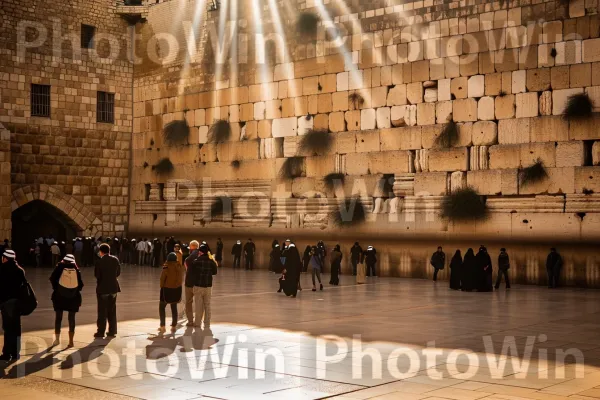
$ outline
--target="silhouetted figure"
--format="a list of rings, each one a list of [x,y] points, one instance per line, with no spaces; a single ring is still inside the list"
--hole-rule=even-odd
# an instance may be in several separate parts
[[[242,251],[242,247],[241,242],[239,239],[233,246],[231,252],[231,253],[233,257],[233,268],[240,268],[240,262]]]
[[[248,270],[253,270],[254,264],[254,258],[256,250],[256,247],[254,243],[250,237],[247,242],[244,246],[243,250],[245,258],[245,269]]]
[[[460,249],[456,251],[450,262],[450,288],[456,290],[461,290],[461,281],[463,262]]]
[[[366,265],[366,276],[372,276],[376,277],[377,276],[376,271],[376,262],[377,264],[376,249],[372,246],[368,246],[367,249],[364,254],[364,261]]]
[[[341,263],[343,256],[339,244],[337,244],[334,249],[331,253],[331,271],[330,284],[335,286],[339,285],[339,275],[341,272]]]
[[[557,288],[559,285],[559,279],[563,261],[561,255],[557,252],[555,248],[551,248],[548,256],[546,262],[546,268],[548,276],[548,288]]]
[[[476,262],[479,275],[478,284],[478,291],[482,292],[486,292],[493,291],[492,280],[492,263],[491,258],[487,252],[487,249],[483,246],[481,246],[476,257]]]
[[[508,271],[510,267],[510,260],[505,248],[501,248],[500,253],[498,257],[498,268],[497,279],[495,285],[495,289],[499,289],[499,288],[503,275],[505,280],[506,285],[506,289],[510,289],[510,283],[509,278]]]
[[[445,266],[445,254],[442,250],[441,246],[437,247],[437,251],[432,254],[430,261],[430,264],[434,267],[433,281],[437,281],[437,276],[440,270],[443,270]]]
[[[114,337],[117,333],[117,323],[116,306],[117,294],[121,291],[118,279],[120,275],[120,264],[118,259],[110,254],[110,246],[106,244],[99,245],[99,258],[96,262],[95,271],[95,275],[97,282],[97,288],[96,288],[98,308],[97,331],[94,338],[103,338],[105,333],[108,320],[108,337]]]
[[[307,245],[304,251],[302,259],[302,272],[307,272],[310,261],[311,255],[311,249],[312,249],[310,245]]]
[[[284,260],[284,268],[285,280],[283,284],[283,289],[286,295],[287,296],[296,297],[300,278],[301,265],[302,265],[299,252],[294,244],[286,240],[287,247],[283,253],[282,256]]]
[[[363,250],[361,246],[360,247],[359,242],[355,242],[350,251],[350,258],[352,266],[353,274],[353,276],[356,276],[357,272],[357,266],[363,262]]]
[[[6,249],[2,255],[2,264],[0,267],[0,311],[2,318],[2,325],[4,333],[4,345],[0,357],[0,361],[14,361],[20,359],[21,341],[21,315],[19,311],[18,301],[21,289],[26,284],[25,271],[17,264],[15,252],[10,249]]]
[[[64,312],[68,313],[69,335],[68,347],[74,347],[73,341],[76,327],[75,317],[82,303],[81,291],[84,286],[79,268],[76,264],[75,257],[71,254],[67,254],[62,261],[57,264],[49,279],[52,285],[53,291],[51,299],[55,313],[55,340],[53,346],[60,344],[61,327]]]
[[[281,273],[283,269],[283,267],[281,261],[281,250],[279,244],[275,244],[270,254],[269,268],[269,272],[270,271],[274,273]]]
[[[461,289],[464,291],[471,291],[477,288],[476,280],[477,276],[478,278],[476,257],[472,248],[469,248],[466,253],[463,262],[461,274]]]
[[[220,237],[217,240],[215,257],[215,261],[220,265],[222,261],[223,257],[223,248],[224,246],[222,241]]]

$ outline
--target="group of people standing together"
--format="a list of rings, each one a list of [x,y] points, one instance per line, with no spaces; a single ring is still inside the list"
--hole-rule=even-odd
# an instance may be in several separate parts
[[[463,258],[460,250],[456,250],[449,264],[450,270],[450,279],[449,284],[451,289],[466,291],[488,292],[499,289],[503,278],[504,278],[506,289],[510,289],[509,270],[511,265],[509,256],[505,248],[501,248],[499,253],[497,262],[498,270],[495,285],[493,285],[493,273],[492,260],[485,246],[481,245],[476,255],[470,247]],[[548,278],[548,288],[554,288],[558,287],[559,278],[562,265],[562,258],[555,248],[551,248],[546,261],[546,267]],[[434,269],[433,281],[437,281],[438,272],[445,268],[446,262],[446,257],[441,246],[431,256],[430,263]]]

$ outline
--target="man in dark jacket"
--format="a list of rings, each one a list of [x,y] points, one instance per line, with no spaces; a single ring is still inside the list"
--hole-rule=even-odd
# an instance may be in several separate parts
[[[118,258],[110,254],[110,246],[106,244],[99,245],[99,259],[97,259],[95,267],[95,276],[97,280],[97,288],[96,288],[98,308],[97,331],[94,338],[103,338],[105,334],[107,322],[109,327],[107,337],[114,337],[117,333],[117,324],[116,305],[117,293],[121,291],[118,279],[120,275],[120,264]]]
[[[244,246],[245,264],[245,269],[248,270],[253,270],[254,262],[254,257],[256,249],[256,247],[251,238],[249,238],[247,242]]]
[[[437,247],[437,251],[432,254],[431,258],[430,263],[434,268],[433,281],[437,281],[437,276],[439,271],[444,269],[445,265],[445,254],[442,250],[441,246]]]
[[[562,266],[562,259],[561,255],[557,252],[555,248],[551,248],[548,256],[547,257],[546,266],[548,277],[548,288],[557,288],[559,280],[560,273]]]
[[[162,263],[162,252],[163,246],[159,239],[155,237],[154,241],[152,259],[152,266],[156,268],[158,268]]]
[[[506,283],[506,289],[510,289],[510,283],[508,273],[510,266],[509,256],[508,255],[505,248],[501,248],[500,253],[498,257],[498,271],[497,278],[495,286],[495,289],[499,289],[499,288],[503,275]]]
[[[190,256],[186,261],[188,268],[186,276],[186,287],[192,286],[195,302],[195,318],[196,326],[200,326],[201,321],[203,320],[205,330],[210,329],[211,311],[211,298],[213,279],[213,275],[217,275],[217,264],[209,258],[207,245],[201,245],[195,254]]]
[[[376,268],[377,258],[376,253],[377,255],[376,249],[372,246],[368,246],[366,251],[364,253],[364,258],[363,256],[364,261],[366,264],[366,276],[371,276],[376,277]]]
[[[217,240],[215,258],[216,261],[219,265],[222,261],[223,257],[223,243],[220,237]]]
[[[242,249],[241,241],[239,240],[233,245],[231,253],[233,256],[233,268],[239,268],[240,266],[240,261],[241,257]]]
[[[21,316],[18,307],[18,300],[21,288],[26,282],[24,270],[17,264],[15,252],[7,248],[2,255],[2,264],[0,267],[0,310],[2,318],[2,325],[4,333],[4,345],[0,357],[0,361],[15,361],[20,358]]]
[[[359,244],[359,242],[355,242],[351,249],[350,253],[350,258],[353,270],[353,276],[356,276],[357,272],[357,265],[362,263],[363,251],[362,247]]]
[[[197,258],[200,246],[198,241],[192,240],[189,245],[189,255],[185,259],[184,263],[187,271],[185,281],[185,307],[186,317],[188,321],[186,327],[192,327],[196,326],[194,323],[194,313],[193,309],[194,305],[194,283],[189,271],[191,267],[191,263]]]

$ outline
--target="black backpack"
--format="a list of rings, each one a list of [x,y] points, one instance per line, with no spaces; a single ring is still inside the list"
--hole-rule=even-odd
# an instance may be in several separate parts
[[[20,290],[18,301],[18,306],[21,316],[27,316],[31,314],[36,309],[38,304],[36,296],[29,282],[25,281]]]

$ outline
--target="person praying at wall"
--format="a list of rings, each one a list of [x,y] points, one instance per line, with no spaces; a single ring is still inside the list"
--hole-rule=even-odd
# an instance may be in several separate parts
[[[476,256],[476,263],[479,276],[478,279],[478,292],[488,292],[493,291],[492,278],[492,263],[491,258],[487,252],[487,249],[482,245],[479,250]]]
[[[331,253],[331,271],[330,284],[335,286],[339,285],[339,276],[341,272],[341,263],[343,256],[339,244],[337,244],[334,249]]]
[[[245,269],[248,270],[253,270],[254,264],[254,258],[256,250],[256,247],[254,243],[251,238],[249,238],[243,249],[245,258]]]
[[[284,266],[285,282],[283,286],[283,289],[286,296],[296,298],[300,280],[301,264],[302,266],[300,255],[294,243],[289,242],[283,256],[285,260]]]
[[[450,265],[450,281],[449,285],[451,289],[457,290],[461,290],[461,281],[463,261],[461,255],[461,251],[457,249],[454,255],[451,260]]]

